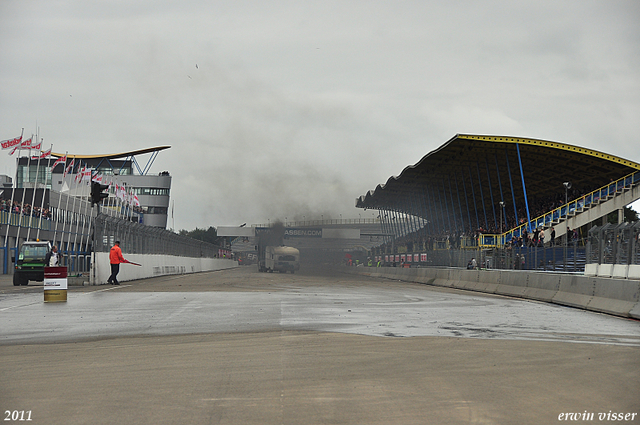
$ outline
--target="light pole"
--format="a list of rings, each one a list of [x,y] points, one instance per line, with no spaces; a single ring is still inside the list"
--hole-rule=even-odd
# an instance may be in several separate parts
[[[571,182],[564,182],[563,185],[565,188],[565,205],[568,204],[568,188],[569,190],[572,186]]]
[[[504,233],[503,228],[503,213],[504,205],[505,205],[503,201],[501,201],[499,202],[500,208],[500,234],[502,234]]]
[[[572,186],[571,182],[566,182],[562,183],[565,189],[565,209],[566,207],[565,216],[568,221],[569,206],[568,208],[568,191],[571,187]],[[569,240],[569,235],[568,231],[567,231],[565,235],[565,250]],[[565,258],[566,256],[566,251],[565,253]],[[568,225],[567,228],[568,229]]]

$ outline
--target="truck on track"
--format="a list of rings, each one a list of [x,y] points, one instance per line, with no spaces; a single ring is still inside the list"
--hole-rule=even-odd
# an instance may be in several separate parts
[[[259,256],[258,269],[261,272],[270,272],[277,271],[281,273],[291,272],[292,274],[299,269],[299,250],[295,248],[286,246],[266,246]]]
[[[28,285],[29,280],[44,282],[44,276],[45,259],[47,254],[51,249],[51,244],[47,242],[26,241],[21,245],[18,253],[18,257],[15,262],[15,266],[13,278],[13,286]]]

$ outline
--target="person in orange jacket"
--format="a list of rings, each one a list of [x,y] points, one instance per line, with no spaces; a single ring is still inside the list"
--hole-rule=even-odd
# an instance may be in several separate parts
[[[119,272],[119,267],[121,263],[128,263],[129,261],[124,258],[120,246],[120,241],[116,241],[114,246],[111,248],[109,257],[110,259],[111,271],[111,275],[106,283],[110,284],[119,285],[119,283],[117,280],[117,275]]]

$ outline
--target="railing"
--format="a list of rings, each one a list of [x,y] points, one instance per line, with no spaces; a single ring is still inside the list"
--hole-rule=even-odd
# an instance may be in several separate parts
[[[480,249],[473,250],[465,249],[432,250],[428,251],[420,250],[405,253],[383,254],[373,255],[376,262],[380,260],[385,267],[402,267],[446,267],[467,268],[472,258],[476,260],[477,267],[484,269],[502,269],[548,271],[571,272],[571,273],[584,272],[587,261],[587,250],[582,239],[570,245],[545,247],[519,247]]]
[[[545,228],[554,226],[574,215],[592,207],[613,197],[618,193],[630,188],[634,185],[640,183],[640,171],[636,171],[609,184],[574,200],[530,221],[512,229],[502,234],[481,234],[478,241],[480,247],[487,248],[503,246],[515,237],[521,237],[525,230],[531,230],[541,227]]]
[[[0,211],[0,224],[9,224],[13,226],[19,226],[24,228],[28,228],[46,230],[51,230],[51,220],[43,217],[29,216],[18,213],[6,211]]]
[[[311,226],[334,225],[342,225],[365,224],[380,224],[380,218],[360,218],[356,219],[331,219],[292,221],[278,222],[285,227],[307,227]],[[271,227],[277,223],[274,221],[267,224],[255,224],[254,227]]]

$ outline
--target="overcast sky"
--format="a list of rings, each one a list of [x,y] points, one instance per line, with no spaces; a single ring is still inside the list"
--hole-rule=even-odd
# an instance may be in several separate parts
[[[546,139],[591,148],[640,162],[640,3],[636,1],[280,1],[169,1],[93,0],[43,1],[1,0],[0,5],[0,140],[18,136],[23,126],[28,137],[38,126],[46,147],[53,143],[53,151],[86,154],[112,153],[170,144],[171,148],[160,153],[150,173],[171,172],[176,229],[312,218],[370,218],[371,212],[355,209],[354,200],[459,133],[506,135]],[[15,159],[2,150],[0,154],[0,174],[15,174]]]

